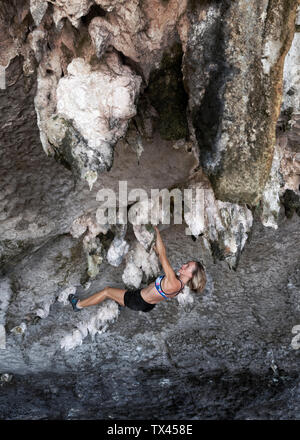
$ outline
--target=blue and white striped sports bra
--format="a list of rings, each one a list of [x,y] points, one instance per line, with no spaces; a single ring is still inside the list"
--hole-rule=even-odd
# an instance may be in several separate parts
[[[178,292],[170,293],[169,294],[163,291],[161,285],[162,280],[165,276],[166,275],[162,275],[158,277],[157,277],[155,281],[155,286],[159,294],[163,296],[166,299],[170,299],[172,298],[167,297],[172,295],[173,298],[173,295],[176,296],[183,290],[184,286],[180,278],[176,277],[180,280],[181,284],[181,287]]]

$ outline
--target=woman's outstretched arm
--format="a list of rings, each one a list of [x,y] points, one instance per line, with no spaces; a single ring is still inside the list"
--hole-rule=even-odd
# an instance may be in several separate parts
[[[154,248],[158,256],[161,263],[167,279],[168,284],[166,287],[171,289],[174,287],[178,287],[178,281],[175,273],[167,257],[166,253],[166,249],[161,237],[160,232],[156,226],[154,226],[154,228],[156,232],[156,239],[155,248]]]

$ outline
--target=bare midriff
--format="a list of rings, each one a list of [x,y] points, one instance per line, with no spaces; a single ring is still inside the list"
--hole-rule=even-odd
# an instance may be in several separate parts
[[[141,290],[141,295],[143,299],[147,302],[151,304],[155,304],[165,299],[158,293],[158,292],[155,287],[155,282],[153,282],[146,287],[142,289]]]
[[[141,295],[143,299],[147,302],[151,304],[155,304],[165,299],[157,290],[155,286],[155,282],[153,282],[146,287],[142,289],[141,290]],[[175,290],[173,289],[172,291],[164,289],[164,284],[165,278],[163,278],[161,284],[162,290],[166,293],[173,293],[171,292]],[[173,296],[169,296],[170,299]]]

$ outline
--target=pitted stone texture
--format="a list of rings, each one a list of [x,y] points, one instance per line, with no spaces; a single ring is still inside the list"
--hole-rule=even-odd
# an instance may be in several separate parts
[[[233,271],[222,261],[212,261],[205,237],[186,237],[184,225],[175,226],[161,232],[174,268],[191,259],[204,259],[207,269],[208,283],[203,295],[193,295],[193,301],[162,302],[148,314],[127,309],[111,309],[107,302],[102,306],[75,314],[71,305],[57,299],[84,282],[86,265],[80,241],[83,234],[97,236],[97,228],[85,216],[95,212],[99,205],[96,200],[96,191],[106,186],[118,192],[118,180],[128,180],[128,189],[139,187],[146,189],[169,187],[187,179],[196,162],[186,150],[173,148],[172,143],[162,141],[155,132],[152,140],[143,139],[143,151],[137,159],[138,146],[120,140],[115,152],[115,160],[110,173],[103,172],[91,191],[79,182],[74,188],[70,172],[44,155],[41,146],[33,104],[36,88],[32,65],[26,58],[13,58],[7,69],[7,90],[0,90],[1,162],[1,267],[11,281],[12,293],[3,310],[1,331],[7,330],[5,348],[0,351],[0,413],[2,418],[90,418],[127,417],[186,418],[295,418],[299,413],[299,378],[295,377],[299,364],[299,351],[292,347],[293,329],[300,324],[299,301],[299,218],[296,214],[290,219],[280,216],[277,230],[266,228],[256,221],[246,247],[241,250],[239,266]],[[171,44],[180,33],[187,54],[189,42],[188,25],[184,16],[178,17],[178,2],[162,1],[165,14],[160,14],[151,24],[149,41],[153,41],[141,58],[146,79],[153,61],[159,62],[162,50],[152,48]],[[246,69],[262,55],[261,77],[249,84],[254,88],[263,81],[268,86],[265,72],[272,72],[273,55],[285,55],[270,49],[279,47],[277,38],[270,44],[268,23],[283,3],[270,1],[268,10],[265,2],[243,13],[239,24],[252,14],[262,11],[261,24],[265,24],[265,47],[248,43]],[[64,49],[65,57],[62,61],[52,38],[48,42],[52,49],[45,55],[43,47],[48,47],[42,34],[34,33],[31,47],[37,59],[49,56],[48,73],[46,61],[40,65],[43,75],[56,77],[53,83],[47,79],[42,89],[46,95],[55,92],[57,83],[74,57],[72,44]],[[82,299],[107,285],[123,288],[122,276],[127,260],[115,267],[104,262],[90,287],[75,289]],[[29,0],[24,13],[13,0],[2,4],[9,5],[9,18],[17,14],[11,26],[13,36],[3,47],[7,63],[29,29],[21,25],[28,14]],[[216,51],[210,50],[211,38],[204,54],[209,55],[208,72],[224,74],[214,62],[221,59],[221,67],[229,68]],[[124,16],[118,17],[118,7],[126,3],[103,1],[102,6],[115,22],[124,23]],[[120,35],[120,47],[128,58],[132,47],[131,32]],[[287,167],[288,185],[295,186],[296,180],[291,181],[295,164],[294,155]],[[229,228],[236,227],[230,206],[222,218]],[[238,43],[233,53],[235,67],[244,67]],[[155,261],[149,263],[145,248],[140,244],[140,252],[135,253],[152,269]],[[112,312],[103,327],[99,319],[101,307]],[[131,14],[141,18],[141,13],[132,8],[137,2],[131,2],[128,19],[135,29]],[[148,1],[149,17],[156,15],[158,2]],[[91,43],[87,41],[76,49],[83,52],[88,48],[87,58],[91,58]],[[235,106],[240,94],[231,97],[228,83],[225,95]],[[71,23],[60,19],[57,31],[62,32]],[[278,13],[278,19],[290,26],[288,16]],[[201,90],[194,89],[193,99],[202,99]],[[52,110],[52,102],[46,100],[40,106]],[[134,243],[134,232],[128,230],[128,243]],[[253,47],[261,47],[261,54],[249,54]],[[271,90],[259,86],[258,97]],[[176,12],[168,24],[169,6]],[[254,116],[250,106],[249,117],[259,120],[262,112]],[[226,118],[230,119],[232,107],[228,104]],[[274,21],[274,29],[282,30],[281,23]],[[161,17],[164,22],[162,28],[155,26]],[[203,16],[195,17],[195,21],[201,26]],[[246,32],[241,28],[240,39],[246,38]],[[233,9],[246,2],[231,3]],[[10,332],[16,327],[22,328],[24,332]],[[78,246],[76,254],[72,256],[72,246]],[[222,78],[216,89],[222,92]],[[292,141],[297,145],[297,131]],[[218,35],[213,26],[211,36]],[[242,168],[237,168],[243,181]],[[135,273],[128,273],[130,282]],[[65,235],[71,230],[75,237]],[[294,1],[285,2],[288,8]],[[3,377],[13,378],[8,383]],[[239,119],[232,125],[238,127]]]
[[[193,375],[175,372],[174,365],[164,365],[150,370],[145,366],[138,369],[127,370],[125,377],[110,372],[110,384],[102,376],[89,371],[64,374],[33,374],[29,376],[14,375],[10,384],[3,383],[0,398],[0,413],[5,420],[16,420],[29,419],[76,420],[106,420],[110,419],[123,420],[153,420],[162,420],[189,421],[192,426],[194,420],[234,420],[297,420],[300,408],[299,393],[300,385],[298,375],[280,372],[276,377],[271,370],[266,375],[252,374],[246,370],[237,374],[224,373],[217,371],[208,374],[202,370]],[[105,369],[105,374],[109,374],[109,370]],[[133,349],[132,354],[138,352]]]
[[[299,33],[295,32],[292,44],[285,58],[283,74],[283,91],[281,107],[281,112],[277,122],[276,143],[273,158],[271,171],[266,184],[261,201],[262,212],[261,217],[263,224],[266,226],[277,228],[277,222],[280,210],[280,198],[284,197],[285,190],[290,190],[295,192],[295,197],[300,195],[300,145],[299,141],[300,133],[299,92],[300,78],[299,74],[300,70],[300,42]],[[296,24],[300,22],[300,6],[297,11]]]
[[[159,269],[159,262],[157,256],[152,248],[148,253],[145,249],[139,242],[135,242],[131,250],[127,254],[125,258],[126,264],[124,271],[122,275],[122,279],[125,285],[129,288],[140,288],[142,283],[148,283],[152,281],[154,277],[158,275]]]
[[[96,2],[109,13],[104,17],[95,17],[91,23],[90,30],[93,39],[96,43],[95,36],[97,32],[108,32],[110,36],[110,42],[116,49],[135,62],[145,78],[147,83],[149,75],[155,63],[159,63],[162,53],[166,47],[177,41],[180,34],[183,33],[183,20],[187,5],[187,0],[171,0],[167,1],[155,0],[148,0],[144,3],[137,0],[109,2],[105,0],[96,0]]]
[[[114,300],[109,300],[97,308],[98,310],[93,309],[95,313],[91,314],[91,310],[85,309],[86,310],[81,310],[80,317],[82,320],[76,324],[76,329],[69,333],[66,333],[64,337],[61,340],[60,344],[61,348],[67,351],[79,346],[82,345],[84,339],[90,334],[93,340],[96,334],[100,334],[106,331],[109,325],[117,319],[119,312],[118,304]]]
[[[297,123],[290,129],[281,131],[283,118],[281,117],[278,123],[278,133],[275,147],[271,171],[265,187],[261,201],[261,219],[264,226],[278,228],[277,224],[281,206],[280,200],[284,195],[285,191],[289,190],[295,192],[294,196],[299,198],[300,194],[300,151],[294,140],[299,138],[299,123]]]
[[[278,228],[277,221],[280,210],[280,195],[282,192],[282,188],[284,184],[283,179],[282,171],[280,168],[282,161],[283,152],[284,150],[280,148],[280,146],[276,144],[274,152],[271,170],[270,174],[264,189],[261,201],[262,208],[262,212],[261,216],[262,224],[267,227],[272,227],[276,229]]]
[[[260,200],[271,166],[275,142],[275,125],[280,111],[282,84],[282,71],[284,58],[291,45],[294,33],[294,26],[298,1],[266,1],[260,2],[244,0],[240,2],[226,2],[192,3],[189,14],[191,24],[186,51],[184,57],[184,74],[186,87],[189,93],[191,117],[199,147],[201,164],[209,175],[217,198],[224,201],[254,205]]]
[[[281,163],[281,172],[284,177],[285,184],[284,185],[283,190],[289,189],[299,193],[300,187],[300,152],[292,152],[286,149],[284,152],[283,157]]]
[[[241,254],[251,230],[253,219],[252,213],[245,203],[241,205],[223,201],[216,199],[208,179],[201,169],[182,181],[165,190],[161,190],[161,194],[151,194],[151,199],[142,200],[131,206],[128,212],[128,216],[133,225],[135,236],[147,252],[152,245],[155,235],[151,223],[157,224],[161,222],[166,228],[170,225],[183,223],[188,226],[185,230],[186,238],[203,236],[205,245],[211,252],[215,259],[226,260],[230,268],[236,268]],[[171,210],[169,198],[172,194],[174,198]],[[186,191],[191,191],[190,197],[186,195]]]
[[[28,30],[28,26],[32,24],[32,19],[29,10],[29,0],[20,3],[18,0],[12,0],[10,1],[5,1],[1,2],[0,7],[0,64],[6,68],[8,67],[11,60],[19,54],[23,53],[26,36]]]
[[[233,418],[261,417],[257,408],[263,408],[265,418],[291,417],[295,408],[295,396],[290,389],[298,384],[297,375],[299,353],[290,346],[293,335],[290,330],[300,322],[297,290],[300,281],[299,254],[299,217],[295,216],[290,220],[282,218],[278,230],[266,228],[256,221],[251,239],[242,254],[238,269],[234,272],[221,262],[214,264],[202,243],[201,236],[195,243],[192,239],[186,240],[183,227],[179,225],[162,232],[171,263],[175,268],[190,258],[202,258],[207,264],[208,284],[203,295],[193,295],[194,302],[187,305],[174,301],[159,303],[149,314],[121,308],[116,320],[107,323],[106,330],[92,340],[88,335],[77,348],[66,351],[60,347],[61,340],[78,329],[82,321],[88,322],[100,310],[96,307],[84,310],[85,316],[73,312],[72,307],[56,302],[51,305],[49,315],[28,327],[23,335],[8,334],[6,350],[0,350],[0,370],[14,375],[22,374],[24,379],[12,382],[12,388],[2,388],[1,395],[6,401],[6,406],[1,401],[0,411],[6,418],[21,417],[26,407],[30,415],[67,418],[94,417],[93,409],[97,406],[98,416],[113,414],[116,418],[125,416],[125,408],[129,400],[131,417],[146,416],[138,407],[147,403],[147,408],[157,412],[158,396],[167,402],[171,391],[177,403],[183,395],[191,414],[198,418],[224,418],[224,414]],[[125,261],[118,267],[104,266],[88,292],[78,291],[80,299],[108,285],[123,287],[121,276]],[[72,388],[72,372],[82,378],[75,387],[78,393],[71,406],[66,394],[54,390],[66,390],[61,382],[57,386],[57,373]],[[156,413],[158,417],[187,417],[186,406],[176,403],[175,407],[166,405]],[[52,391],[56,406],[36,405],[36,393],[46,392],[48,386]],[[49,260],[49,245],[35,259],[28,262],[21,271],[23,280],[25,269],[35,272],[37,260]],[[8,407],[7,402],[15,401],[10,389],[19,390],[19,401]],[[270,406],[270,396],[282,396],[283,401]],[[11,304],[8,313],[10,320],[16,311]],[[239,405],[232,398],[233,382]],[[45,280],[45,290],[51,290],[49,280]],[[213,398],[202,394],[213,389]],[[80,395],[90,396],[83,405]],[[17,266],[13,275],[18,276],[21,266]],[[259,383],[256,388],[251,378],[256,377]],[[147,384],[147,400],[144,399],[145,384]],[[23,314],[19,309],[18,318]]]
[[[57,88],[57,113],[67,120],[72,121],[74,125],[87,144],[82,143],[77,145],[71,142],[69,155],[73,156],[73,160],[81,172],[81,178],[87,180],[91,188],[97,177],[97,172],[112,168],[113,154],[112,149],[118,140],[125,135],[129,121],[136,113],[135,102],[137,98],[141,82],[141,78],[133,74],[129,67],[122,65],[117,54],[112,52],[106,56],[105,61],[95,70],[81,58],[75,58],[68,67],[68,76],[60,79]],[[69,141],[65,130],[56,139],[58,148]],[[56,134],[54,123],[51,130],[49,126],[47,133],[49,139],[53,135],[53,130]],[[70,166],[74,166],[71,161]]]
[[[142,188],[150,195],[150,189],[168,187],[178,180],[187,177],[196,164],[193,153],[183,149],[173,150],[173,142],[164,141],[156,133],[151,140],[143,139],[144,150],[138,161],[134,148],[124,140],[119,141],[115,149],[114,164],[109,172],[104,172],[98,179],[91,192],[85,182],[77,182],[75,187],[70,171],[45,155],[41,146],[33,100],[36,93],[36,76],[26,78],[22,70],[23,57],[15,57],[7,70],[7,88],[0,91],[0,124],[2,135],[0,153],[1,157],[0,222],[0,240],[1,270],[8,264],[36,249],[52,237],[69,232],[74,221],[86,213],[95,214],[99,206],[96,195],[101,188],[110,188],[115,192],[118,203],[119,193],[119,181],[127,181],[128,194],[133,188]],[[98,224],[99,232],[104,232]]]
[[[48,6],[48,2],[45,0],[30,0],[30,11],[33,18],[36,26],[38,27],[40,24],[43,18]]]
[[[68,66],[74,58],[82,57],[89,62],[94,54],[91,42],[87,34],[87,29],[83,26],[80,32],[73,28],[71,24],[67,21],[60,30],[53,29],[53,22],[51,12],[46,12],[46,22],[41,24],[40,28],[32,31],[28,36],[28,44],[34,53],[37,62],[39,63],[37,71],[37,92],[34,100],[42,145],[46,154],[50,155],[54,153],[49,143],[45,134],[45,127],[47,120],[53,116],[56,112],[57,100],[56,92],[60,77],[68,75]]]
[[[299,30],[295,32],[293,40],[290,48],[286,56],[284,64],[283,77],[283,96],[282,100],[281,111],[286,111],[290,113],[290,117],[300,113],[300,34]],[[296,25],[300,26],[300,4],[297,10]]]
[[[55,301],[61,289],[67,286],[73,286],[80,285],[80,279],[84,275],[86,268],[85,258],[81,242],[72,238],[68,235],[63,235],[54,239],[43,247],[30,256],[24,259],[19,267],[19,276],[11,275],[10,278],[11,290],[13,299],[10,303],[10,307],[6,307],[6,324],[8,331],[24,322],[29,326],[38,322],[38,318],[46,318],[51,312],[51,308]]]
[[[80,217],[74,220],[70,229],[71,235],[75,238],[79,237],[87,231],[88,235],[92,237],[96,237],[100,233],[106,234],[110,228],[109,224],[105,225],[101,225],[97,223],[96,216],[89,214],[85,214]]]
[[[93,42],[95,49],[97,57],[100,59],[105,52],[110,43],[110,32],[103,26],[101,26],[101,21],[99,26],[98,24],[97,26],[97,18],[96,18],[90,23],[89,28],[89,33]]]
[[[36,90],[35,77],[27,78],[23,75],[22,68],[23,57],[16,57],[11,63],[7,72],[7,88],[0,91],[1,101],[1,119],[0,123],[2,134],[0,154],[1,158],[1,188],[0,192],[1,206],[0,228],[1,232],[1,259],[2,265],[10,259],[19,254],[23,254],[37,248],[58,231],[62,232],[69,223],[62,208],[65,202],[65,197],[72,191],[73,183],[68,172],[45,156],[40,146],[38,129],[36,123],[36,116],[33,105],[33,100]]]
[[[125,239],[127,228],[127,224],[123,224],[117,225],[112,228],[114,230],[115,234],[114,238],[111,244],[108,249],[107,254],[107,260],[111,265],[116,267],[120,265],[123,259],[124,255],[126,255],[129,249],[129,245]]]
[[[204,173],[200,170],[192,175],[183,183],[173,185],[172,189],[155,197],[151,196],[151,200],[143,200],[131,206],[128,212],[129,219],[133,224],[133,230],[139,243],[129,253],[127,259],[127,265],[123,274],[123,281],[138,288],[143,279],[148,279],[158,274],[153,247],[155,236],[153,228],[149,222],[159,222],[173,224],[182,222],[189,227],[184,230],[187,238],[193,236],[193,240],[202,235],[204,244],[211,253],[214,259],[225,260],[230,268],[236,269],[242,252],[252,228],[253,218],[251,210],[245,205],[234,204],[229,202],[225,202],[215,199],[214,193]],[[147,264],[143,264],[143,260],[147,261],[151,255],[154,265],[154,270],[150,270]],[[169,196],[173,193],[174,198],[173,211],[170,215],[170,207]],[[192,190],[191,199],[186,198],[185,190]],[[184,200],[184,208],[181,207]]]
[[[0,293],[1,291],[0,298],[0,350],[6,348],[6,332],[5,328],[6,320],[6,312],[9,305],[9,302],[11,298],[12,292],[10,281],[8,278],[0,278]]]
[[[49,157],[53,152],[53,150],[49,144],[45,131],[45,125],[48,118],[55,112],[57,103],[56,92],[58,82],[62,74],[62,70],[60,58],[60,54],[58,50],[53,50],[48,54],[47,61],[45,61],[45,53],[42,61],[39,65],[37,72],[37,88],[36,95],[34,99],[34,103],[37,115],[37,121],[40,132],[40,139],[45,152]]]
[[[74,0],[70,1],[66,0],[57,0],[54,4],[54,9],[53,18],[57,27],[61,20],[66,17],[70,21],[75,28],[79,27],[80,23],[80,18],[88,13],[89,10],[93,3],[93,0]]]

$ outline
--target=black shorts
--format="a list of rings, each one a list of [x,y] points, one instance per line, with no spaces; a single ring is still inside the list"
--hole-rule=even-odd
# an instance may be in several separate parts
[[[155,304],[151,304],[147,302],[142,298],[141,293],[141,289],[127,289],[124,295],[124,305],[133,310],[147,312],[151,311],[155,306]]]

